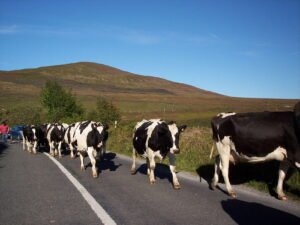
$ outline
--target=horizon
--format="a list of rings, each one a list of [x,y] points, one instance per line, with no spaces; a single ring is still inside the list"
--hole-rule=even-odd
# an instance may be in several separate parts
[[[85,2],[80,0],[74,1],[70,4],[58,1],[44,2],[33,0],[22,2],[13,0],[0,2],[0,70],[8,71],[43,67],[82,62],[89,62],[106,65],[128,72],[145,76],[151,76],[189,85],[205,90],[232,97],[270,99],[300,99],[300,1],[239,1],[235,0],[226,2],[220,1],[169,1],[165,0],[146,2],[132,0],[124,2],[96,1]]]

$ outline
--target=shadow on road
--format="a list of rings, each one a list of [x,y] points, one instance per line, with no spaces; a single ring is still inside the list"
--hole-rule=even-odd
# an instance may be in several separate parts
[[[2,157],[2,155],[7,148],[8,148],[7,144],[6,144],[2,142],[0,142],[0,157]]]
[[[224,210],[237,224],[242,225],[265,224],[269,224],[276,225],[287,224],[291,225],[295,224],[300,224],[300,218],[296,216],[283,211],[266,206],[258,203],[254,203],[233,199],[229,199],[221,202],[222,207]]]
[[[156,163],[155,171],[154,173],[156,178],[163,179],[168,179],[169,182],[172,183],[172,175],[170,171],[169,166],[164,164],[158,163]],[[147,165],[146,163],[141,165],[140,166],[136,171],[136,173],[138,172],[142,174],[147,175]]]
[[[108,170],[112,171],[116,171],[121,165],[122,164],[116,165],[115,162],[113,160],[115,159],[116,155],[117,154],[113,153],[110,152],[105,154],[102,160],[98,159],[96,165],[98,169],[98,173],[101,173],[101,171]],[[90,167],[92,166],[90,162],[86,167]]]
[[[0,142],[0,159],[4,157],[5,153],[6,149],[7,151],[8,145],[2,142]],[[0,168],[3,168],[3,166],[0,166]]]
[[[229,173],[229,177],[231,184],[235,184],[234,185],[246,183],[252,181],[256,181],[266,183],[268,187],[268,190],[271,196],[276,197],[278,196],[274,190],[277,184],[278,177],[279,161],[271,161],[267,162],[258,164],[253,164],[241,163],[236,165],[230,164]],[[208,165],[203,165],[199,167],[196,171],[200,178],[202,178],[210,185],[212,178],[214,174],[214,164],[206,164]],[[285,189],[294,194],[300,196],[300,191],[296,189],[292,189],[288,184],[285,184],[284,190]],[[285,180],[288,180],[295,170],[294,169],[290,169]],[[223,177],[220,171],[219,178],[219,183],[224,183]]]

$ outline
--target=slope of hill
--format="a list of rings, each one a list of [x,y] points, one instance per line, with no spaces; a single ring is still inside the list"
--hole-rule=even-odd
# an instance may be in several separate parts
[[[16,71],[0,72],[0,79],[1,83],[6,82],[25,85],[31,85],[37,88],[41,88],[47,80],[58,80],[64,86],[72,88],[76,92],[80,92],[81,90],[90,89],[96,92],[117,93],[134,93],[145,94],[145,93],[177,95],[189,95],[206,97],[219,96],[218,94],[212,92],[206,91],[187,85],[173,82],[155,77],[138,75],[124,71],[109,66],[93,63],[84,62],[80,63],[77,63],[31,69],[18,70]]]
[[[73,91],[79,100],[87,109],[94,108],[97,97],[101,96],[106,98],[114,103],[121,109],[124,119],[135,119],[143,117],[157,117],[177,119],[181,120],[190,119],[208,118],[218,112],[223,111],[247,111],[278,110],[291,108],[296,101],[292,100],[249,99],[243,99],[227,97],[216,93],[204,90],[188,85],[169,81],[161,78],[150,76],[143,76],[124,71],[108,66],[100,64],[84,62],[69,64],[11,71],[0,71],[0,107],[10,108],[17,105],[39,105],[39,94],[41,89],[48,80],[56,80],[63,86]]]

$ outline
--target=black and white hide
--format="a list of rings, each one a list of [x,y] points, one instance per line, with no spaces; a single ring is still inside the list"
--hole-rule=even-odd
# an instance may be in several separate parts
[[[229,162],[236,163],[240,162],[257,163],[273,160],[280,161],[278,181],[276,190],[279,199],[286,200],[287,198],[283,191],[283,182],[286,176],[288,170],[291,166],[300,168],[300,123],[296,123],[300,121],[300,101],[295,107],[294,111],[280,112],[234,113],[222,113],[213,118],[211,122],[214,144],[212,150],[216,148],[218,152],[215,161],[215,171],[211,186],[213,188],[217,185],[219,178],[219,171],[221,170],[225,183],[228,194],[236,198],[236,194],[232,188],[229,179]]]
[[[136,155],[138,154],[147,159],[147,171],[151,184],[155,184],[155,178],[154,171],[156,163],[155,162],[155,158],[162,160],[168,155],[170,164],[169,166],[172,175],[173,183],[173,187],[176,189],[180,189],[180,185],[177,178],[176,174],[175,165],[175,154],[178,154],[180,152],[179,145],[179,139],[180,133],[186,129],[186,125],[180,126],[179,127],[173,122],[167,123],[159,119],[152,119],[150,120],[144,120],[137,123],[134,129],[133,138],[133,163],[131,169],[133,175],[136,171]]]

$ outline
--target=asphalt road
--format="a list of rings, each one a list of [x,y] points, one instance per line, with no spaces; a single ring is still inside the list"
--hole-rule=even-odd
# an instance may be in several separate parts
[[[157,180],[156,185],[150,185],[147,177],[145,164],[140,164],[139,170],[136,175],[130,175],[130,169],[131,161],[126,157],[112,153],[108,153],[104,161],[97,163],[101,173],[97,179],[92,178],[91,166],[87,166],[86,171],[80,171],[80,163],[78,158],[72,160],[68,155],[58,160],[85,188],[104,209],[117,224],[156,224],[203,224],[207,225],[211,224],[253,224],[257,225],[262,224],[300,224],[300,203],[291,201],[280,201],[271,196],[239,187],[235,187],[238,195],[238,199],[233,199],[220,190],[211,191],[205,181],[200,182],[198,177],[179,173],[179,180],[182,188],[178,191],[173,189],[167,168],[160,166],[156,170]],[[32,224],[68,224],[77,225],[103,224],[80,193],[56,165],[43,152],[35,155],[22,151],[20,144],[12,144],[5,146],[0,143],[0,225]],[[84,163],[89,164],[88,157]]]

